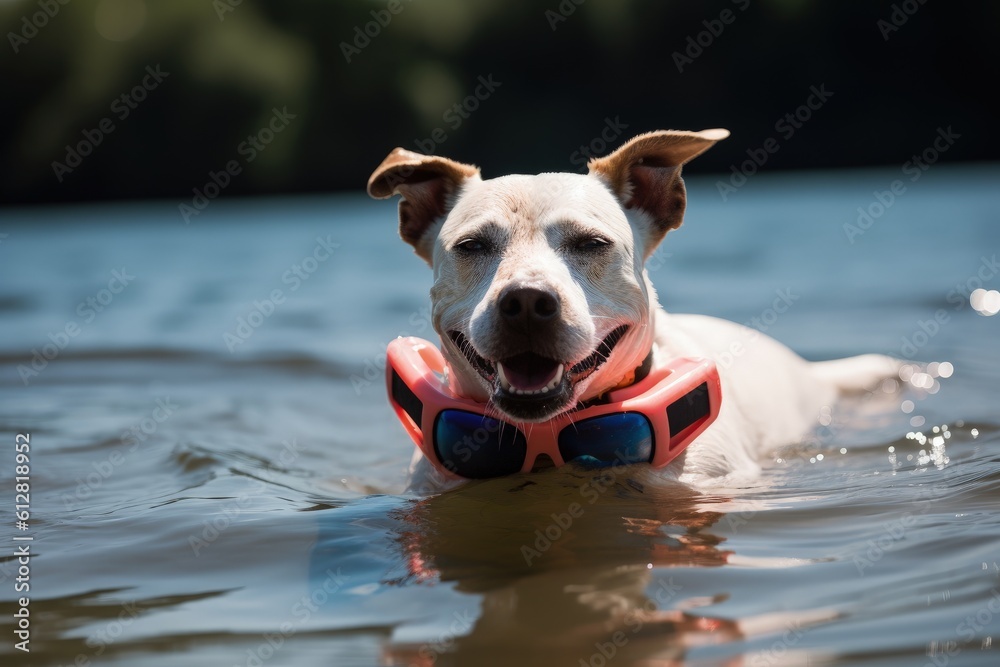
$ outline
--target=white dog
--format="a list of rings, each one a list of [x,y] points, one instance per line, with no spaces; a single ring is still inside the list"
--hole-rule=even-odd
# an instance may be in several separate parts
[[[368,184],[369,195],[381,199],[400,193],[399,233],[433,269],[432,319],[455,384],[464,396],[492,404],[513,421],[543,421],[612,389],[630,384],[643,369],[680,355],[716,358],[722,380],[723,398],[719,418],[665,471],[684,481],[757,473],[760,453],[801,440],[813,427],[821,410],[835,402],[840,393],[863,390],[898,372],[899,362],[876,354],[810,364],[776,341],[747,327],[707,316],[668,314],[660,307],[643,265],[670,230],[681,226],[687,200],[681,166],[730,134],[724,129],[697,131],[658,131],[637,136],[610,155],[590,161],[588,174],[552,173],[481,179],[477,167],[396,148],[373,173]],[[418,479],[434,479],[433,467],[417,458],[413,470]]]

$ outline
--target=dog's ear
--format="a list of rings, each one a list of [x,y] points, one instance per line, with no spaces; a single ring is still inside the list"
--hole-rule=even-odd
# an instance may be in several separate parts
[[[729,132],[724,129],[709,129],[698,132],[668,130],[652,132],[637,136],[606,157],[593,159],[588,163],[589,171],[604,181],[626,209],[636,209],[646,214],[650,225],[645,242],[645,251],[648,256],[668,231],[681,225],[686,205],[686,191],[680,175],[682,165],[699,155],[718,141],[729,137]]]
[[[447,213],[452,203],[450,199],[467,179],[479,177],[479,169],[474,166],[435,156],[428,156],[401,148],[395,148],[372,173],[366,190],[371,197],[382,199],[398,194],[402,196],[399,206],[399,233],[403,240],[413,245],[418,255],[431,262],[432,239],[425,238],[428,227]]]

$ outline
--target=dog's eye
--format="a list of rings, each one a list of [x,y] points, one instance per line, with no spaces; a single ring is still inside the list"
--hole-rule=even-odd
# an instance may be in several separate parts
[[[488,247],[486,243],[478,239],[472,238],[468,238],[455,244],[454,248],[460,251],[468,253],[480,253],[485,251]]]
[[[590,237],[578,240],[574,245],[575,249],[583,251],[593,251],[602,249],[610,245],[610,241],[600,237]]]

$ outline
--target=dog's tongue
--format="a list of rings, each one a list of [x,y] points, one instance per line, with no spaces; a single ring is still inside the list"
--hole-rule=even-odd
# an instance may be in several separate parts
[[[506,380],[512,389],[523,391],[535,391],[547,388],[555,381],[561,380],[562,365],[556,361],[530,352],[520,354],[501,361],[502,380]]]

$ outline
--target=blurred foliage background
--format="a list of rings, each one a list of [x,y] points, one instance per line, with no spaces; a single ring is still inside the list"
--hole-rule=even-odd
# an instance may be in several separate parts
[[[938,127],[951,127],[963,137],[943,156],[947,161],[999,159],[1000,151],[993,94],[1000,54],[1000,3],[928,0],[708,0],[189,0],[0,0],[0,26],[5,37],[0,112],[0,203],[18,203],[154,197],[187,198],[234,159],[242,171],[224,188],[224,196],[361,189],[374,166],[396,145],[481,164],[485,175],[582,169],[581,145],[601,154],[638,132],[661,128],[729,127],[734,137],[698,161],[698,171],[727,171],[773,135],[781,145],[764,170],[900,165],[933,142]],[[792,137],[782,138],[774,124],[808,100],[813,85],[834,93]],[[240,148],[250,135],[264,140],[275,108],[296,116],[250,162]],[[122,101],[157,66],[166,74],[122,119]],[[52,163],[69,164],[71,151],[88,141],[94,144],[71,171],[58,174]],[[480,80],[490,78],[501,85],[485,95]]]

